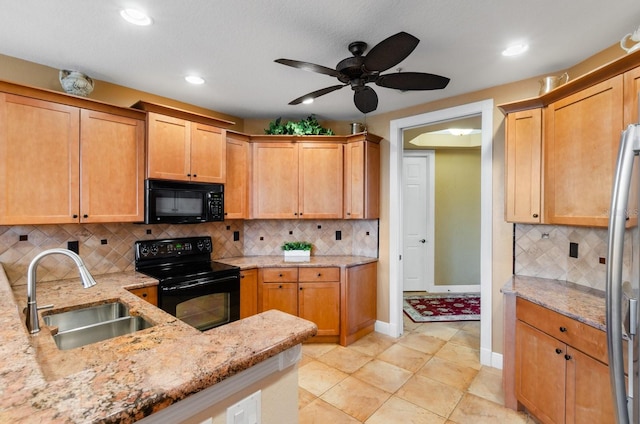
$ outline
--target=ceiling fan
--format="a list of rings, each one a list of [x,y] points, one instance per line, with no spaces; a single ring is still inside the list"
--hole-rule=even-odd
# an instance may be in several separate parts
[[[363,113],[368,113],[376,110],[378,103],[378,97],[374,90],[365,84],[374,83],[378,86],[406,91],[411,90],[431,90],[444,89],[451,79],[441,76],[427,73],[413,72],[401,72],[385,74],[380,74],[404,60],[415,48],[420,40],[405,32],[400,32],[380,42],[370,50],[366,56],[363,55],[367,48],[367,44],[361,41],[351,42],[348,47],[353,56],[340,61],[334,69],[311,63],[287,59],[278,59],[274,62],[300,69],[336,77],[341,83],[306,94],[289,102],[290,105],[297,105],[307,100],[316,98],[350,85],[354,92],[354,102],[357,108]]]

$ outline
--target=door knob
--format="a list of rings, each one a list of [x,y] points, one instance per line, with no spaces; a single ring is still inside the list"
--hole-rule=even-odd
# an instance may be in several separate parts
[[[426,244],[426,239],[422,239],[420,240],[419,241],[419,242],[424,244],[425,242]]]

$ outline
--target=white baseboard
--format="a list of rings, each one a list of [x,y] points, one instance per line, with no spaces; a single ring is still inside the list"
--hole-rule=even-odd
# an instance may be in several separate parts
[[[480,294],[481,289],[481,285],[433,285],[428,288],[429,293],[439,294],[450,293],[476,293]]]
[[[374,327],[374,331],[388,336],[396,338],[400,336],[402,332],[397,329],[389,323],[377,320]]]

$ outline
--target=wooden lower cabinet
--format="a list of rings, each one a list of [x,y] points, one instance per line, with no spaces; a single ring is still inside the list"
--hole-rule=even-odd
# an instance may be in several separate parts
[[[543,423],[565,423],[569,424],[590,423],[596,424],[615,423],[615,419],[608,366],[593,356],[603,358],[600,346],[606,346],[606,336],[604,332],[592,328],[586,329],[583,324],[544,308],[521,299],[517,299],[516,313],[518,317],[516,324],[515,367],[515,389],[517,401],[526,408]],[[586,353],[569,344],[570,342],[583,346],[593,345],[597,348]],[[547,334],[552,331],[558,331],[560,336]],[[597,331],[601,334],[594,334],[590,330]]]
[[[157,286],[149,286],[145,287],[133,289],[129,289],[129,292],[141,298],[155,306],[158,306],[158,293]]]
[[[242,319],[258,313],[258,286],[257,288],[258,273],[258,269],[250,269],[246,270],[241,270],[240,275],[240,318]]]
[[[347,268],[331,267],[303,267],[263,268],[258,271],[258,306],[259,312],[276,309],[295,315],[313,322],[318,326],[317,335],[309,341],[322,342],[337,342],[345,346],[373,331],[376,317],[377,266],[376,262]]]

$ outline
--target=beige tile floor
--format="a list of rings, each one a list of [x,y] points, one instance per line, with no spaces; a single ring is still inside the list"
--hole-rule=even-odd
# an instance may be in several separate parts
[[[346,347],[333,344],[304,344],[299,370],[299,424],[331,424],[354,423],[379,424],[469,424],[536,423],[523,412],[516,412],[503,407],[503,394],[501,384],[501,370],[479,365],[479,343],[480,321],[427,323],[416,324],[405,316],[403,337],[396,339],[375,332]]]

